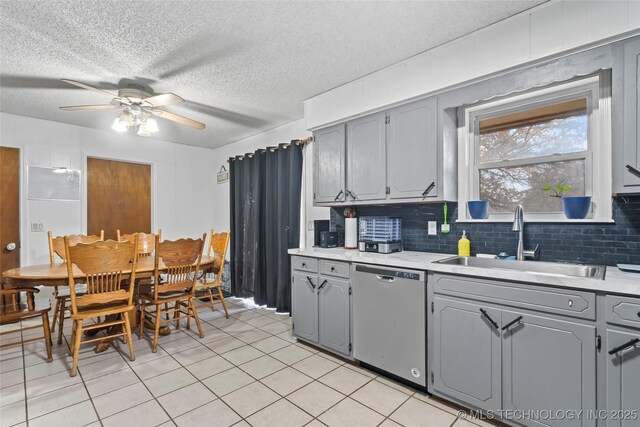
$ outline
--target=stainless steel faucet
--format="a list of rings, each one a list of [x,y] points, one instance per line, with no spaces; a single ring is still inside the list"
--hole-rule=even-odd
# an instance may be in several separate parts
[[[518,205],[515,210],[514,219],[513,224],[512,231],[518,232],[518,241],[516,257],[517,260],[522,261],[528,258],[538,259],[539,251],[539,244],[532,250],[524,250],[524,211],[522,205]]]

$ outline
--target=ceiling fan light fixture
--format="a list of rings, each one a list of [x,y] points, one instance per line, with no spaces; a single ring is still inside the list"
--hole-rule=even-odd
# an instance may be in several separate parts
[[[112,125],[112,129],[120,133],[126,132],[128,128],[126,123],[121,121],[119,117],[114,120],[114,121]]]
[[[145,127],[149,132],[154,133],[158,132],[159,130],[156,119],[152,116],[148,116],[143,123]]]
[[[133,118],[131,114],[128,110],[129,109],[124,109],[126,110],[123,110],[119,118],[119,121],[123,123],[128,127],[133,126],[134,124]]]
[[[145,122],[142,122],[138,127],[137,131],[137,135],[146,137],[151,136],[151,133],[147,126]]]

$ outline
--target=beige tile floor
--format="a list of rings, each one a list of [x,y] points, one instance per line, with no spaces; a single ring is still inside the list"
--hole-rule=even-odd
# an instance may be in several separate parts
[[[193,332],[183,328],[161,338],[158,351],[152,354],[148,340],[135,338],[136,361],[129,361],[127,347],[119,342],[103,354],[95,354],[91,345],[82,346],[78,375],[73,378],[68,375],[71,359],[68,355],[68,329],[62,346],[54,345],[54,361],[46,364],[44,344],[40,342],[4,349],[0,353],[0,426],[7,426],[169,426],[331,426],[383,426],[472,427],[476,425],[457,417],[457,408],[301,343],[291,336],[291,318],[238,299],[229,299],[230,319],[225,319],[219,311],[213,312],[205,305],[198,306],[205,336],[202,340]]]

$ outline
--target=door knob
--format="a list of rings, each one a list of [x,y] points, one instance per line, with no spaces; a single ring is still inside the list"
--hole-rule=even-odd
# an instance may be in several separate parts
[[[12,242],[6,245],[6,249],[9,251],[11,251],[15,250],[17,246],[16,243]]]

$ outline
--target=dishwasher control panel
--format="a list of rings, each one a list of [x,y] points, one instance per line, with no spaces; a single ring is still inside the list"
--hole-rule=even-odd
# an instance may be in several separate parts
[[[356,271],[359,272],[369,273],[383,276],[401,278],[412,280],[420,280],[420,274],[408,271],[392,270],[388,270],[383,268],[373,267],[362,265],[356,265]]]

